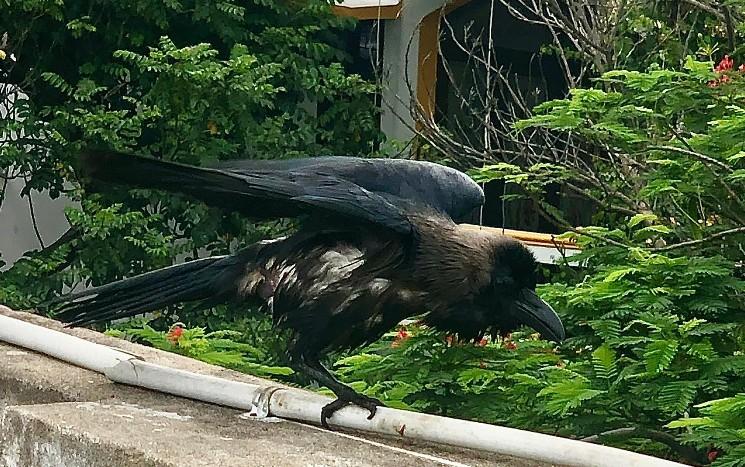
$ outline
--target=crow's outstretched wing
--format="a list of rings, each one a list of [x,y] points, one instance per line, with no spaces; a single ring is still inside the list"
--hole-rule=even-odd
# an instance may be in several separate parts
[[[214,206],[241,213],[253,218],[262,219],[318,214],[373,224],[402,235],[412,234],[412,226],[404,206],[392,203],[390,198],[369,190],[354,183],[319,169],[309,167],[292,170],[277,170],[235,171],[197,167],[115,152],[90,152],[85,154],[82,160],[85,173],[95,180],[129,185],[142,188],[158,189],[187,194]]]
[[[281,160],[240,160],[222,163],[217,167],[243,174],[262,173],[281,173],[318,171],[353,183],[370,191],[390,199],[402,199],[414,204],[419,204],[451,217],[455,222],[475,221],[474,214],[484,202],[484,194],[481,188],[470,178],[458,170],[431,162],[400,159],[370,159],[334,156]]]

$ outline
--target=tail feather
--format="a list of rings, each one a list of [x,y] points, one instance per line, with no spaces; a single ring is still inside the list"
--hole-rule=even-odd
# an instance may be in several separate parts
[[[115,282],[78,293],[61,297],[54,301],[50,307],[56,318],[75,326],[86,325],[128,317],[160,309],[178,303],[208,300],[213,301],[227,301],[235,296],[240,278],[246,266],[245,257],[235,256],[211,257],[165,268]]]

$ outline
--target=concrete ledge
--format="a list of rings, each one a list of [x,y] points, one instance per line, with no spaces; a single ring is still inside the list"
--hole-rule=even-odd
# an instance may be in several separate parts
[[[55,466],[343,466],[458,465],[538,467],[546,464],[496,456],[486,453],[366,435],[331,432],[312,426],[276,419],[273,423],[244,418],[239,411],[112,383],[102,375],[72,366],[45,356],[0,343],[0,437],[0,467]],[[0,314],[35,323],[138,355],[150,362],[254,384],[271,385],[275,383],[110,337],[84,329],[65,330],[59,323],[34,315],[16,312],[0,307]]]

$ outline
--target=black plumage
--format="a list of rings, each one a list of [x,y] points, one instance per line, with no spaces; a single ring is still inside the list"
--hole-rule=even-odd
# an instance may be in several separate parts
[[[265,301],[276,326],[290,330],[289,355],[293,366],[333,390],[339,399],[322,410],[322,423],[339,408],[351,402],[369,409],[372,417],[379,402],[359,394],[336,380],[320,363],[320,357],[332,350],[353,349],[376,340],[406,317],[423,313],[426,324],[470,340],[488,333],[507,332],[524,323],[552,340],[563,340],[565,331],[555,312],[535,294],[536,264],[531,252],[517,240],[458,225],[457,221],[471,220],[483,202],[481,188],[461,172],[437,164],[404,160],[344,158],[340,157],[277,161],[240,161],[218,168],[201,168],[113,152],[93,152],[82,157],[84,173],[93,180],[184,193],[208,203],[255,219],[302,217],[301,229],[289,237],[256,243],[232,255],[207,258],[165,268],[57,299],[55,307],[58,318],[77,326],[140,314],[180,302]]]

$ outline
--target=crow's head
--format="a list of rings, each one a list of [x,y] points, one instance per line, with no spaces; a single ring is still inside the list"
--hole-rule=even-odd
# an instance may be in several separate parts
[[[494,245],[490,283],[482,288],[475,301],[479,308],[485,311],[482,318],[489,322],[484,324],[498,329],[503,333],[508,332],[521,325],[526,325],[538,331],[543,338],[558,342],[565,338],[565,332],[562,322],[550,305],[537,296],[535,291],[537,279],[537,263],[532,253],[524,244],[508,237],[501,237]]]

